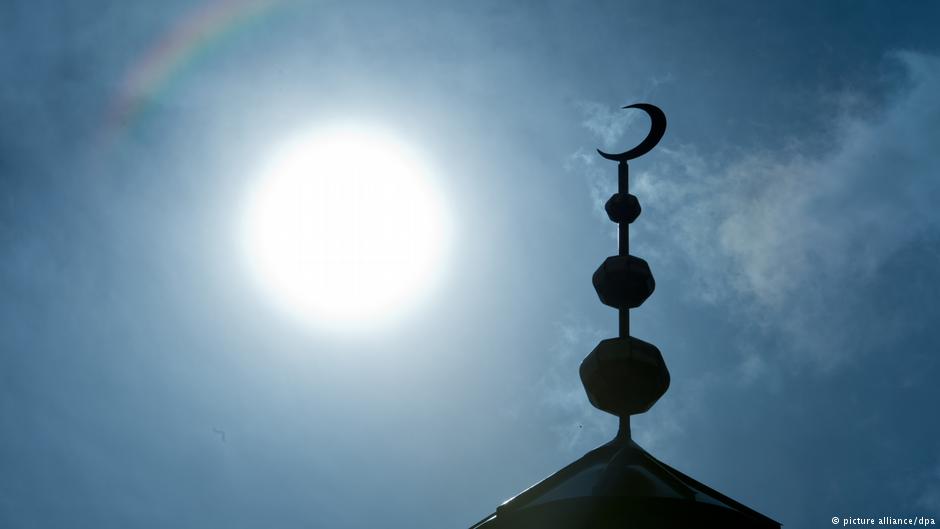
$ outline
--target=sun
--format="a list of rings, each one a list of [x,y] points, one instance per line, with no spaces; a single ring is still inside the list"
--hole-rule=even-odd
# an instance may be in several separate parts
[[[433,285],[447,245],[449,221],[435,179],[420,154],[387,132],[363,127],[329,127],[302,134],[280,145],[266,162],[248,202],[246,247],[253,272],[284,308],[311,321],[336,326],[393,319]]]

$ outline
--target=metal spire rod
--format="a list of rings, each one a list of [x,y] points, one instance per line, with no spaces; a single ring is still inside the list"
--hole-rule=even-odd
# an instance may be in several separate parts
[[[629,193],[629,168],[627,160],[621,160],[618,164],[618,194],[626,197]],[[629,222],[618,222],[618,244],[620,256],[629,256]],[[629,308],[618,308],[619,324],[619,336],[622,338],[628,338],[630,334],[630,317]]]

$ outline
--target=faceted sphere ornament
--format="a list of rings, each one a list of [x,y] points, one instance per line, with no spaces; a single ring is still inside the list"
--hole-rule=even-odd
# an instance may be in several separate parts
[[[644,259],[629,255],[608,257],[594,273],[592,279],[593,284],[602,303],[609,306],[620,309],[638,308],[655,290],[655,281],[648,264]]]
[[[611,221],[617,223],[632,223],[637,219],[641,212],[641,207],[636,196],[631,194],[616,193],[605,203],[605,209]]]
[[[660,352],[654,345],[636,338],[635,337],[603,339],[598,345],[583,361],[580,367],[580,376],[590,402],[599,409],[618,416],[624,416],[642,413],[650,409],[669,387],[670,375]]]

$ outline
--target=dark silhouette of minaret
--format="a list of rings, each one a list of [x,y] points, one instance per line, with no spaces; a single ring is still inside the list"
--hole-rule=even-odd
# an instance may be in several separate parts
[[[628,161],[649,152],[665,134],[666,119],[662,110],[651,104],[641,103],[623,107],[643,110],[651,118],[651,129],[646,138],[634,148],[619,154],[598,153],[604,158],[618,162],[618,190],[605,205],[606,214],[619,226],[619,253],[604,260],[591,279],[601,302],[619,311],[619,337],[602,340],[580,365],[580,376],[591,404],[620,418],[620,428],[615,438],[497,507],[495,512],[474,525],[471,529],[534,529],[681,528],[702,527],[731,528],[780,528],[779,523],[714,490],[656,459],[632,441],[630,429],[630,416],[648,411],[669,388],[670,377],[661,353],[655,345],[630,336],[629,310],[640,306],[655,290],[655,282],[647,261],[629,254],[629,226],[641,213],[640,201],[628,191],[629,173]]]

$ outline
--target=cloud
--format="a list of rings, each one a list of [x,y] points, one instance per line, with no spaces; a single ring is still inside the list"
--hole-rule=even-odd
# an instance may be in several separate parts
[[[610,168],[596,163],[597,155],[584,149],[579,149],[568,157],[564,165],[564,169],[569,172],[575,172],[584,176],[587,182],[595,216],[604,222],[604,227],[613,240],[617,241],[617,225],[611,224],[604,209],[604,205],[610,196],[617,191],[615,179],[610,177]]]
[[[585,116],[582,125],[597,136],[606,148],[611,147],[623,134],[627,126],[636,119],[636,112],[624,112],[619,109],[613,108],[594,102],[582,102],[578,103]]]
[[[627,128],[637,119],[642,121],[646,119],[643,113],[638,111],[626,112],[621,108],[613,107],[592,101],[580,101],[575,105],[582,111],[583,117],[582,125],[600,139],[604,148],[608,149],[613,147],[616,142],[620,140]],[[648,86],[640,97],[636,98],[637,101],[646,101],[660,86],[675,82],[675,75],[668,73],[661,77],[655,77],[651,79]]]
[[[903,315],[878,314],[876,290],[887,262],[906,248],[937,232],[936,204],[940,203],[940,159],[935,148],[940,132],[940,63],[939,58],[913,53],[899,53],[893,56],[907,68],[909,82],[903,91],[891,98],[879,114],[868,120],[846,115],[833,128],[833,147],[820,155],[805,144],[782,152],[753,152],[732,157],[699,153],[694,145],[660,146],[655,162],[637,164],[632,173],[631,191],[639,196],[647,215],[657,221],[637,224],[636,252],[668,269],[672,277],[686,276],[686,287],[698,301],[727,311],[730,316],[755,324],[765,335],[783,338],[779,360],[794,368],[810,368],[820,373],[836,368],[856,355],[882,347],[894,340],[905,324]],[[613,190],[613,182],[582,150],[572,155],[568,164],[587,175],[588,188],[598,210]],[[612,143],[624,132],[624,122],[598,105],[585,105],[585,127],[606,143]],[[757,379],[769,370],[768,359],[744,354],[740,370],[746,378]]]
[[[577,453],[611,440],[616,432],[616,422],[610,416],[595,409],[590,403],[578,375],[578,370],[581,362],[600,340],[607,337],[608,331],[587,321],[569,316],[555,325],[557,335],[538,390],[543,399],[544,408],[552,415],[552,431],[558,441],[560,450]]]

